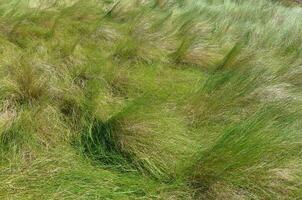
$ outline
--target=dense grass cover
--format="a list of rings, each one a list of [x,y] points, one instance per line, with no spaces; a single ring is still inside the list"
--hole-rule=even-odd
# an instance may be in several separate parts
[[[243,0],[92,0],[0,0],[0,199],[187,199],[302,199],[302,7],[288,6],[278,1],[260,0],[247,1]]]

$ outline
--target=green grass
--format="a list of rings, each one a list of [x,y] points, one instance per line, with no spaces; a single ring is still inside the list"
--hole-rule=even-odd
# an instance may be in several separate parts
[[[302,8],[295,4],[288,4],[283,1],[205,0],[192,1],[174,0],[91,0],[87,1],[81,0],[0,0],[0,199],[190,199],[260,199],[300,199],[302,195],[302,95],[301,91],[302,81]]]

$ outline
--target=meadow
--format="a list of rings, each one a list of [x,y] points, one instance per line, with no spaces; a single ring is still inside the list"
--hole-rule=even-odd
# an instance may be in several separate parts
[[[302,200],[302,8],[299,4],[274,0],[44,0],[0,0],[0,199],[14,200],[51,199],[93,199],[116,200],[149,199],[178,200]]]

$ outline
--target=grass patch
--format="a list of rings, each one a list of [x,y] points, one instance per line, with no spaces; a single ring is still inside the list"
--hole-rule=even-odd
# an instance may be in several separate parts
[[[256,0],[252,2],[241,0],[182,1],[178,0],[125,0],[121,1],[101,0],[36,1],[0,0],[0,199],[239,199],[298,199],[302,195],[301,146],[301,55],[302,11],[299,6],[283,4],[279,1]]]

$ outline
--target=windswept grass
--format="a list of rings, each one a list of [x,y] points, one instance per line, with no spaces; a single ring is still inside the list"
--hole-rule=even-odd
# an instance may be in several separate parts
[[[0,199],[235,199],[300,199],[302,195],[301,109],[302,47],[302,10],[299,6],[278,1],[260,0],[251,1],[237,0],[201,0],[197,1],[167,0],[125,0],[121,1],[101,0],[44,0],[0,0]]]

